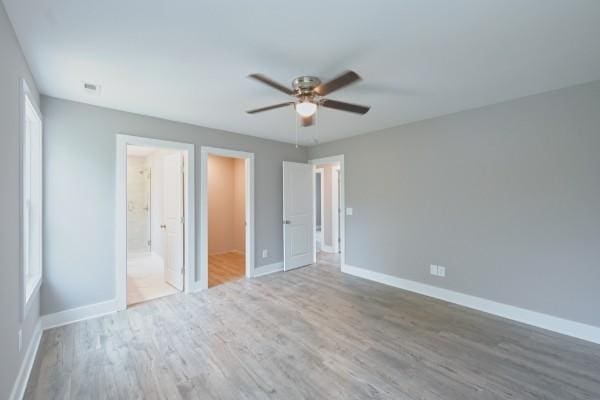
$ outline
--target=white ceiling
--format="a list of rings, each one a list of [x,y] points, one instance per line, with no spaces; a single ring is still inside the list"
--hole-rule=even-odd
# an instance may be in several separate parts
[[[311,143],[315,137],[323,142],[580,83],[600,79],[600,0],[484,0],[322,1],[304,0],[295,5],[281,0],[240,1],[228,0],[205,1],[111,0],[93,1],[71,0],[3,0],[41,91],[51,96],[283,141],[295,140],[295,118],[291,109],[280,109],[256,115],[246,115],[245,110],[288,100],[285,95],[245,77],[251,73],[262,73],[288,85],[294,77],[305,74],[314,75],[326,80],[349,68],[358,72],[365,80],[328,97],[373,106],[364,117],[327,109],[320,110],[318,126],[298,130],[303,143]],[[82,80],[102,85],[102,94],[94,98],[81,89]]]

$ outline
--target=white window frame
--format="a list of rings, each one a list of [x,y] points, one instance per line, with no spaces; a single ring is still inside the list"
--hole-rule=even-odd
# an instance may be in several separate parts
[[[21,79],[21,138],[21,225],[22,251],[21,266],[23,305],[23,318],[31,307],[34,296],[39,290],[42,282],[43,248],[43,127],[42,116],[26,81]]]

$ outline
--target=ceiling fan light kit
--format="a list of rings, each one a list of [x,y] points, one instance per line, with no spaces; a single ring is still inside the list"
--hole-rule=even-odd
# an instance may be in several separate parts
[[[346,71],[346,72],[323,84],[319,78],[312,76],[302,76],[293,80],[291,89],[260,74],[252,74],[247,77],[256,80],[284,93],[293,97],[293,101],[278,104],[246,111],[250,114],[266,111],[290,105],[294,105],[296,111],[302,118],[302,126],[309,126],[314,123],[313,116],[319,106],[364,115],[369,111],[370,107],[332,100],[323,98],[328,94],[361,80],[360,76],[354,71]]]
[[[304,100],[304,101],[295,104],[295,108],[297,113],[302,117],[309,117],[311,116],[315,113],[318,105],[308,100]]]

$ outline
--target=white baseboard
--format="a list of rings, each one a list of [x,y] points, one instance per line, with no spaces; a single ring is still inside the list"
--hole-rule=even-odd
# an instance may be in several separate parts
[[[12,391],[9,397],[9,400],[20,400],[23,398],[29,378],[36,356],[40,343],[43,331],[41,320],[38,321],[35,327],[33,335],[26,352],[20,368]]]
[[[342,266],[342,272],[369,280],[428,296],[505,318],[577,338],[595,343],[600,344],[600,327],[593,326],[529,310],[445,289],[385,274],[346,264]]]
[[[283,262],[278,262],[271,264],[262,266],[255,268],[254,273],[254,277],[258,277],[281,271],[283,270]]]
[[[42,324],[44,330],[69,324],[109,314],[118,311],[117,299],[111,300],[80,307],[42,316],[41,318]]]

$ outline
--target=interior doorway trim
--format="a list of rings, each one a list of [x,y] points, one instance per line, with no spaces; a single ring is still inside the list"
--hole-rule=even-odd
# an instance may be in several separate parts
[[[320,215],[319,215],[321,223],[321,250],[323,246],[324,235],[323,233],[324,223],[324,213],[325,215],[324,208],[325,207],[324,200],[324,190],[325,186],[324,184],[325,172],[324,168],[314,168],[314,176],[316,181],[316,173],[320,174]],[[315,215],[315,219],[317,218],[316,205],[316,195],[314,201]],[[316,231],[316,222],[315,224],[315,233]],[[315,246],[316,244],[316,238],[315,239]],[[314,259],[313,262],[317,262]],[[315,235],[316,236],[316,232]]]
[[[342,210],[340,198],[341,186],[339,182],[341,174],[340,173],[340,168],[341,167],[337,166],[332,169],[332,180],[331,184],[332,200],[335,198],[336,202],[332,201],[331,207],[332,215],[332,248],[335,253],[340,252],[340,246],[341,238],[340,233],[341,231],[340,222],[342,215]]]
[[[344,154],[309,160],[309,164],[317,165],[324,164],[339,163],[340,187],[340,195],[339,204],[341,209],[339,222],[340,226],[340,264],[341,266],[345,265],[345,239],[346,235],[345,224],[346,211],[345,202],[345,179],[344,158]],[[315,222],[313,222],[313,243],[315,240],[315,233],[316,229]],[[316,262],[316,245],[315,247],[314,262]]]
[[[245,208],[246,224],[245,247],[245,274],[248,279],[254,276],[254,245],[255,241],[254,216],[254,153],[221,148],[203,146],[201,149],[201,177],[200,200],[201,216],[200,241],[200,273],[201,289],[208,289],[208,181],[208,159],[209,155],[243,159],[245,162]]]
[[[196,290],[196,266],[195,203],[195,148],[194,144],[172,141],[162,140],[124,134],[116,134],[116,227],[115,244],[116,264],[115,273],[117,310],[125,310],[127,306],[127,222],[127,146],[130,145],[163,148],[183,151],[186,156],[186,178],[184,192],[184,292],[189,293]]]

